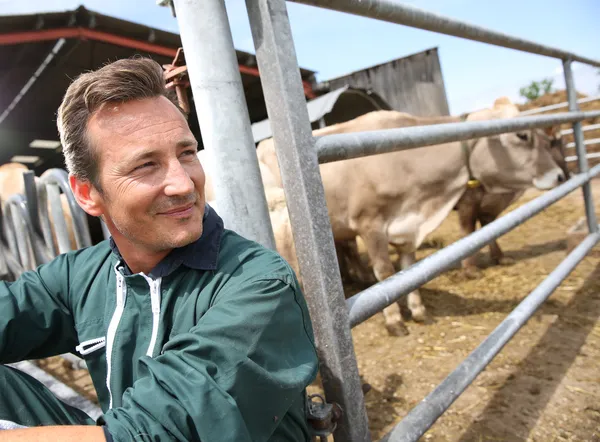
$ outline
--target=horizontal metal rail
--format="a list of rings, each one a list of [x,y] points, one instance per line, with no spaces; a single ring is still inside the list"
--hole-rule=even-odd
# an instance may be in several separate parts
[[[596,138],[592,139],[586,140],[584,142],[585,147],[586,146],[598,144],[600,143],[600,138]],[[565,145],[565,148],[573,148],[576,146],[574,141]]]
[[[320,163],[325,163],[415,148],[444,143],[477,138],[522,130],[580,121],[590,118],[600,117],[600,111],[591,111],[587,112],[568,112],[543,116],[533,116],[471,122],[463,122],[411,127],[364,132],[334,134],[315,138],[316,147]]]
[[[406,417],[388,434],[381,440],[388,442],[410,442],[417,441],[485,368],[506,344],[531,317],[540,306],[572,271],[576,266],[597,243],[600,239],[600,233],[596,232],[588,235],[555,269],[552,273],[523,300],[473,352],[440,384],[424,399],[408,413]]]
[[[586,155],[586,158],[589,159],[600,158],[600,152],[595,152],[597,153],[591,153]],[[573,162],[577,161],[578,157],[576,156],[567,156],[569,157],[565,157],[565,161],[568,162]]]
[[[567,59],[588,64],[593,66],[600,67],[600,61],[578,55],[559,49],[543,45],[494,31],[475,25],[443,16],[397,2],[393,0],[292,0],[298,3],[315,6],[403,25],[490,44],[531,53],[562,59]]]
[[[600,124],[594,124],[592,125],[588,125],[581,128],[583,132],[595,130],[600,130]],[[572,134],[573,134],[573,129],[567,129],[559,131],[561,136]],[[521,115],[523,114],[522,112]]]
[[[545,112],[559,109],[568,108],[568,102],[563,102],[555,104],[523,111],[519,114],[524,115],[532,115]],[[595,101],[600,100],[600,96],[595,96],[593,97],[587,97],[576,101],[578,105],[579,105]]]
[[[482,228],[422,260],[409,268],[370,287],[346,300],[351,328],[356,326],[407,294],[418,288],[452,267],[456,263],[474,253],[492,241],[513,229],[584,184],[600,173],[600,164],[586,172],[576,175],[565,183],[549,191]]]

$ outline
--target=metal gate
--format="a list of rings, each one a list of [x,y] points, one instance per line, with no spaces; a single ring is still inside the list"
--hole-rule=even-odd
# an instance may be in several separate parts
[[[418,439],[466,388],[598,241],[600,237],[588,181],[600,173],[600,165],[589,170],[580,122],[585,119],[599,117],[600,112],[579,112],[571,67],[574,61],[600,66],[600,62],[406,6],[391,0],[296,0],[299,2],[555,58],[562,60],[567,88],[569,112],[543,116],[537,115],[512,119],[404,128],[365,133],[340,134],[316,138],[312,136],[285,0],[246,0],[259,69],[287,201],[300,266],[316,336],[324,390],[328,401],[338,403],[344,410],[343,418],[334,434],[336,441],[370,441],[364,402],[351,335],[352,328],[448,269],[461,260],[535,215],[579,187],[583,190],[589,235],[567,257],[442,383],[407,415],[384,439],[391,441],[413,441]],[[567,182],[472,234],[441,250],[411,267],[345,301],[318,163],[322,163],[572,122],[580,172]],[[244,109],[245,105],[228,22],[223,0],[174,0],[205,148],[222,161],[222,170],[230,160],[236,172],[232,189],[250,185],[254,189],[261,188],[255,153]],[[241,216],[247,225],[270,226],[263,194],[254,203],[258,210],[245,211],[246,204],[235,216],[235,207],[223,214],[226,223],[239,225]],[[220,197],[231,207],[236,191],[221,190]],[[254,236],[270,246],[272,240],[263,230]],[[244,168],[238,168],[240,153],[245,160]]]

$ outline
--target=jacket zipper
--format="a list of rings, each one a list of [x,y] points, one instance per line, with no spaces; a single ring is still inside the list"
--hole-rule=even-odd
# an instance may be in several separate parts
[[[106,383],[109,394],[109,408],[112,408],[113,404],[113,398],[111,388],[111,378],[112,366],[111,368],[113,346],[115,337],[119,323],[123,314],[126,295],[126,287],[124,283],[124,278],[116,266],[115,268],[117,282],[116,301],[116,307],[110,322],[109,324],[106,341],[107,376]]]
[[[105,347],[106,343],[105,337],[88,340],[81,343],[75,348],[77,352],[84,356],[104,347]]]
[[[147,276],[142,274],[147,281],[150,287],[151,303],[153,322],[151,338],[149,346],[146,355],[150,357],[153,357],[157,339],[160,320],[161,289],[161,277],[154,280]]]

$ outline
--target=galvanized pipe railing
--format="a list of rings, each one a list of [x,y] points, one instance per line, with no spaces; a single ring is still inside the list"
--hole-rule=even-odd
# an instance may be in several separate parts
[[[9,238],[9,246],[13,255],[16,257],[20,265],[26,270],[31,270],[35,268],[36,264],[28,228],[27,223],[26,209],[24,209],[25,197],[22,195],[12,195],[7,201],[4,207],[4,212],[6,216],[6,227],[10,233],[7,235]]]
[[[567,59],[588,64],[593,66],[600,67],[600,61],[577,55],[572,53],[494,31],[475,25],[443,16],[397,2],[393,0],[292,0],[295,2],[315,6],[403,25],[489,44],[531,53],[561,59]]]
[[[600,152],[594,152],[596,153],[591,153],[586,155],[587,160],[588,159],[591,159],[600,158]],[[574,162],[578,160],[578,156],[568,156],[564,158],[566,162]]]
[[[38,201],[40,225],[42,230],[43,237],[47,248],[53,256],[57,256],[59,252],[54,240],[52,228],[52,224],[49,217],[48,200],[48,195],[46,186],[42,183],[38,181],[37,186],[37,197]]]
[[[45,185],[49,203],[52,208],[52,223],[58,245],[58,253],[63,254],[69,252],[72,248],[64,211],[63,210],[59,186],[53,183],[49,183]],[[75,223],[73,223],[73,228],[76,229]],[[46,211],[43,216],[47,216]]]
[[[526,110],[521,112],[521,115],[531,115],[561,109],[569,107],[569,101],[542,107]],[[595,101],[600,100],[600,96],[596,96],[592,97],[588,97],[581,99],[577,100],[578,105],[584,104]]]
[[[343,306],[343,295],[319,170],[318,163],[502,133],[534,127],[578,121],[600,115],[596,113],[572,112],[555,116],[476,123],[464,123],[459,127],[433,127],[370,133],[330,136],[315,140],[311,133],[293,41],[284,0],[247,0],[252,32],[268,111],[286,195],[298,257],[317,338],[323,383],[328,400],[338,402],[344,410],[344,417],[335,434],[335,439],[352,442],[370,440],[367,421],[349,325],[356,322],[359,310],[376,312],[392,302],[390,295],[395,296],[402,290],[412,290],[447,268],[440,258],[424,260],[402,274],[388,279],[349,300],[350,316]],[[297,0],[302,3],[315,5],[496,45],[566,60],[564,69],[569,70],[571,60],[600,66],[598,61],[423,11],[388,0]],[[220,46],[231,35],[224,27],[222,0],[189,1],[175,0],[176,8],[184,8],[179,16],[184,44],[190,54],[212,50],[214,37],[225,55],[213,59],[219,62],[232,55],[230,44]],[[600,167],[589,171],[583,166],[583,173],[563,185],[436,254],[447,258],[452,263],[482,247],[485,243],[509,230],[600,173]],[[585,145],[578,143],[579,163],[585,166]],[[209,136],[226,129],[224,125],[208,125]],[[375,307],[367,305],[365,293],[376,293]],[[194,68],[199,74],[203,68],[205,74],[214,68],[210,62],[203,67]],[[236,101],[235,95],[217,97],[223,102]],[[250,184],[260,183],[259,175],[253,174],[249,180]],[[587,191],[586,208],[590,224],[592,219]],[[193,88],[195,80],[192,61],[189,65]],[[567,82],[571,97],[575,89]],[[239,181],[235,176],[232,181],[238,187]],[[207,104],[213,105],[217,100],[212,98]]]
[[[458,262],[485,246],[491,241],[505,234],[573,191],[589,182],[591,178],[600,174],[600,165],[596,165],[589,172],[576,175],[565,183],[549,191],[489,224],[473,233],[438,251],[405,270],[378,283],[347,299],[346,304],[348,308],[351,327],[356,326],[401,298],[451,268]]]
[[[67,199],[69,208],[72,216],[73,227],[77,248],[82,248],[91,246],[92,242],[86,215],[77,202],[72,192],[68,183],[68,173],[64,170],[55,168],[49,169],[40,176],[40,180],[44,185],[53,184],[58,185]],[[51,201],[52,207],[58,209],[62,214],[62,204]]]
[[[425,398],[405,416],[399,424],[381,440],[388,442],[410,442],[418,440],[450,406],[485,368],[525,323],[586,255],[600,241],[600,233],[597,231],[590,234],[549,274],[497,327],[468,357]]]
[[[224,0],[174,0],[183,45],[204,147],[209,155],[214,159],[212,175],[214,191],[226,228],[234,230],[246,237],[274,250],[275,242],[251,129],[247,105],[225,6]]]
[[[600,130],[600,124],[595,124],[591,125],[583,126],[582,130],[583,132],[596,130]],[[573,129],[566,129],[560,131],[561,136],[563,136],[568,135],[573,133]],[[523,113],[522,111],[521,116]],[[569,147],[569,145],[566,146]]]
[[[598,144],[600,143],[600,138],[593,138],[595,139],[584,140],[584,143],[582,143],[586,146]],[[565,145],[565,148],[571,148],[576,147],[576,143],[574,142],[572,142]],[[582,131],[584,131],[584,128],[582,128]]]
[[[344,294],[325,200],[323,187],[289,21],[284,0],[246,0],[263,90],[285,192],[300,269],[317,343],[322,383],[328,401],[338,402],[343,409],[343,416],[334,433],[335,440],[348,442],[369,441],[370,435],[361,384],[348,319],[348,313],[344,306]]]
[[[346,133],[317,137],[315,143],[320,163],[324,163],[415,148],[469,139],[477,138],[528,129],[582,121],[589,118],[600,117],[600,110],[585,112],[568,112],[544,116],[536,116],[469,122],[450,123],[424,126],[407,127],[366,132]]]
[[[572,126],[578,160],[578,169],[580,173],[587,173],[589,168],[586,154],[587,154],[584,142],[584,136],[582,131],[581,121],[575,121]],[[563,62],[563,69],[567,91],[567,95],[569,104],[569,111],[574,112],[580,111],[577,103],[577,99],[572,70],[572,59],[565,59]],[[588,228],[591,233],[598,231],[598,223],[596,217],[592,195],[591,186],[589,181],[582,186],[585,206],[586,217]]]

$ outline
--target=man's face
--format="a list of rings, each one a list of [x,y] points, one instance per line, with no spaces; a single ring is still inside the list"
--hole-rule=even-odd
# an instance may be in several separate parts
[[[99,159],[98,176],[102,192],[92,191],[91,195],[117,243],[125,241],[135,248],[152,252],[161,252],[186,245],[198,239],[202,233],[202,223],[205,202],[204,193],[205,174],[197,157],[197,143],[183,116],[171,102],[164,97],[130,101],[122,104],[108,104],[92,116],[88,123],[89,140]]]

